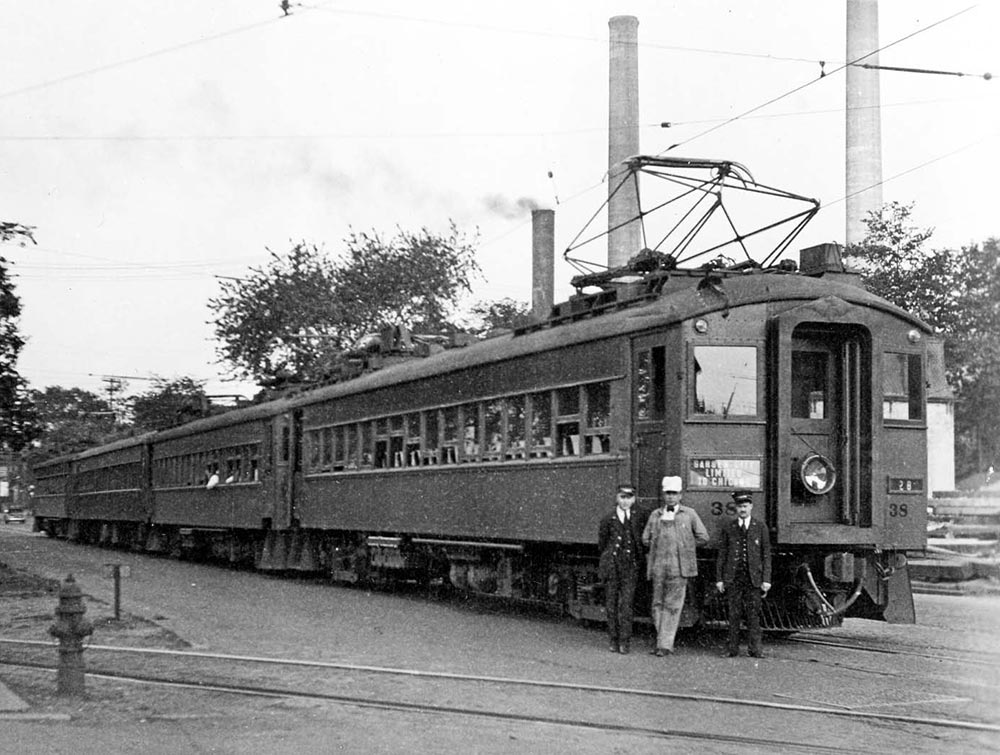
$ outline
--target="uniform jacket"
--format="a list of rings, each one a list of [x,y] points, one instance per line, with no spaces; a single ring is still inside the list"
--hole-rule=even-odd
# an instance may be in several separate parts
[[[600,579],[605,580],[609,575],[609,569],[616,556],[626,532],[617,515],[617,507],[600,519],[598,531],[598,546],[600,554],[599,571]],[[631,527],[635,545],[634,560],[636,564],[640,563],[642,542],[641,518],[633,508],[627,523]]]
[[[747,553],[748,569],[751,582],[755,587],[760,587],[763,582],[771,583],[771,550],[768,530],[760,521],[751,517],[747,537]],[[741,538],[739,519],[732,519],[721,527],[716,562],[716,580],[729,584],[735,579],[736,569],[740,559],[739,551]]]
[[[697,512],[693,509],[679,504],[675,513],[675,525],[678,537],[681,573],[684,578],[697,576],[696,547],[708,545],[709,535]],[[659,507],[649,517],[642,535],[642,543],[650,549],[647,559],[647,578],[652,579],[654,574],[656,550],[653,545],[659,536],[662,523],[660,518],[665,507]]]

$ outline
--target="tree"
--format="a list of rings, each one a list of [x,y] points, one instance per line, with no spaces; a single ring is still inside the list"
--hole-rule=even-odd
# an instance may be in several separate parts
[[[964,247],[956,257],[957,294],[953,308],[952,323],[946,348],[949,378],[958,399],[955,412],[957,473],[961,478],[1000,462],[1000,240],[992,237],[982,244]]]
[[[956,443],[956,473],[961,478],[1000,460],[1000,251],[997,239],[956,250],[926,250],[923,245],[931,238],[932,230],[919,230],[909,222],[913,206],[890,203],[867,217],[868,232],[863,242],[846,250],[845,261],[859,269],[868,289],[921,318],[945,339],[946,375],[957,399],[955,415]]]
[[[0,447],[7,450],[19,451],[38,435],[37,415],[31,402],[26,382],[16,370],[17,359],[25,343],[18,330],[18,321],[21,311],[21,303],[9,274],[8,260],[0,256]],[[0,221],[0,242],[18,241],[23,246],[28,239],[34,243],[33,228],[19,223]]]
[[[78,388],[65,388],[58,386],[50,386],[41,391],[31,390],[31,400],[37,411],[41,431],[38,444],[29,455],[32,463],[59,456],[75,453],[120,437],[125,434],[125,428],[116,424],[115,415],[107,401],[94,393]]]
[[[298,243],[285,255],[272,254],[268,267],[253,268],[245,279],[221,282],[221,294],[209,301],[220,358],[238,377],[251,378],[268,386],[323,380],[336,367],[340,353],[368,333],[401,324],[415,331],[455,329],[447,320],[461,293],[470,290],[472,276],[478,272],[473,247],[452,223],[448,236],[436,236],[426,229],[414,234],[400,229],[391,240],[374,233],[352,233],[345,241],[346,250],[338,260],[331,260],[315,245]]]
[[[156,431],[176,426],[208,415],[216,410],[211,404],[204,390],[204,382],[187,377],[182,377],[171,380],[156,378],[152,389],[133,398],[132,403],[134,429],[138,432]]]
[[[471,308],[471,313],[478,322],[470,327],[471,332],[482,337],[493,331],[504,330],[511,330],[529,325],[534,323],[529,304],[509,298],[505,298],[498,300],[476,302]]]

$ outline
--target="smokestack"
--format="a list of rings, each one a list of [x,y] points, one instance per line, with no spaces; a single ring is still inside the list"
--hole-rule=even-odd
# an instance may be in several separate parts
[[[879,75],[877,70],[848,65],[846,78],[846,245],[862,242],[866,232],[866,226],[863,222],[869,211],[878,209],[882,204],[882,163],[881,152]],[[878,49],[878,0],[847,0],[846,7],[847,62],[856,60]],[[860,62],[867,64],[878,64],[878,57],[875,53]]]
[[[640,250],[641,236],[639,221],[626,222],[638,216],[638,196],[634,182],[629,180],[612,196],[627,169],[621,164],[625,159],[639,154],[638,65],[638,19],[633,16],[616,16],[609,19],[610,37],[609,93],[609,158],[608,181],[609,192],[608,215],[608,267],[613,268],[622,266]]]
[[[554,304],[554,261],[555,251],[554,228],[554,210],[537,209],[532,211],[532,302],[531,313],[535,320],[540,321],[548,319]]]

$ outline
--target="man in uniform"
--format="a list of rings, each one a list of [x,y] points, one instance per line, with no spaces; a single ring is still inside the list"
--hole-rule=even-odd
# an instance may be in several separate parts
[[[729,627],[726,657],[738,656],[740,627],[742,620],[746,620],[748,631],[748,654],[753,657],[763,658],[760,618],[761,603],[771,586],[771,553],[769,535],[766,525],[751,517],[753,501],[751,491],[740,490],[732,494],[737,507],[737,518],[726,523],[721,529],[717,555],[716,570],[717,590],[727,594]]]
[[[635,491],[632,485],[620,485],[616,492],[616,507],[599,521],[598,546],[600,554],[599,575],[605,586],[607,627],[611,652],[626,654],[630,653],[630,640],[632,632],[634,595],[641,554],[641,525],[633,515],[631,510],[635,501]]]
[[[658,657],[673,654],[675,637],[685,600],[688,579],[697,576],[696,547],[708,545],[709,535],[696,511],[681,505],[681,477],[667,476],[661,480],[661,493],[663,504],[649,516],[641,540],[649,549],[646,577],[652,580],[652,619],[657,632],[656,647],[651,652]]]

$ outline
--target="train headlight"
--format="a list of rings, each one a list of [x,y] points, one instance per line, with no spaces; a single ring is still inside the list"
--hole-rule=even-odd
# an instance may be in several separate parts
[[[815,495],[822,495],[828,493],[833,487],[836,481],[837,475],[834,465],[826,458],[818,454],[811,454],[803,460],[800,469],[800,478],[807,491]]]

